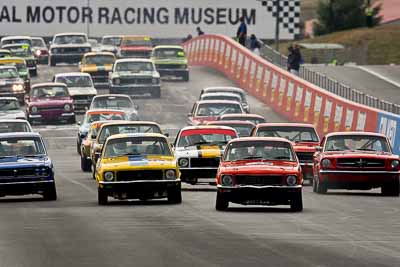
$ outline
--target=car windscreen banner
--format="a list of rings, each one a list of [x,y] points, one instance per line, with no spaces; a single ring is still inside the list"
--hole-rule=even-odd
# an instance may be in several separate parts
[[[205,33],[222,34],[230,36],[236,36],[236,32],[239,25],[239,18],[243,17],[248,26],[248,32],[254,34],[260,38],[273,39],[275,34],[276,9],[275,0],[251,0],[247,1],[235,0],[166,0],[162,1],[144,0],[92,0],[88,1],[76,0],[54,0],[50,1],[36,0],[20,0],[16,1],[4,1],[0,5],[0,34],[5,35],[16,35],[51,36],[60,32],[84,32],[93,38],[111,34],[132,34],[149,35],[161,38],[183,38],[189,34],[196,35],[196,28],[200,27]],[[280,1],[281,8],[280,17],[281,21],[280,34],[281,39],[293,39],[300,31],[300,0]]]

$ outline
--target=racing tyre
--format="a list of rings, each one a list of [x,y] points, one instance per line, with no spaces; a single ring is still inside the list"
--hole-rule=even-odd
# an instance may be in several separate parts
[[[104,189],[103,189],[99,187],[98,190],[98,204],[101,205],[107,205],[108,203],[108,196]]]
[[[96,180],[96,176],[95,169],[96,168],[95,165],[92,165],[92,177],[95,181]]]
[[[43,192],[43,197],[44,199],[49,201],[53,201],[57,200],[57,194],[55,184],[53,184]]]
[[[319,179],[317,179],[316,183],[315,181],[316,185],[316,192],[319,194],[326,194],[328,190],[328,189],[326,184],[319,181]]]
[[[300,192],[296,193],[291,200],[290,205],[291,210],[294,212],[301,212],[303,209],[302,194],[301,190]]]
[[[317,192],[317,184],[314,178],[312,181],[312,186],[314,194],[315,193]]]
[[[84,172],[89,172],[91,171],[91,167],[92,163],[91,160],[86,159],[82,154],[81,156],[81,170]]]
[[[67,124],[75,124],[76,123],[76,119],[75,116],[71,118],[67,121]]]
[[[56,62],[55,59],[54,59],[51,57],[49,57],[49,62],[50,66],[56,66]]]
[[[37,69],[33,70],[32,69],[31,76],[37,76]]]
[[[79,143],[77,141],[77,152],[80,156],[81,154],[81,152]]]
[[[185,73],[185,75],[184,73],[182,77],[183,81],[188,82],[189,80],[189,76],[190,78],[189,73]]]
[[[383,196],[399,196],[400,194],[400,192],[399,181],[397,180],[385,185],[384,184],[381,188],[381,192]]]
[[[216,210],[221,211],[225,211],[229,206],[229,201],[225,199],[225,197],[221,194],[223,193],[217,192],[216,203]]]
[[[160,98],[161,96],[161,90],[159,89],[157,89],[151,92],[151,96],[154,98]]]
[[[179,204],[182,203],[182,196],[180,187],[177,187],[172,189],[167,192],[168,202],[175,204]]]

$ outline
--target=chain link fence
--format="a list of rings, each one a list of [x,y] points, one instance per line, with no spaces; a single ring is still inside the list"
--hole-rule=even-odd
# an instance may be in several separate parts
[[[396,114],[400,114],[400,105],[383,100],[365,93],[359,90],[353,88],[327,76],[326,75],[308,68],[304,65],[302,65],[299,72],[299,76],[304,79],[332,93],[357,103]],[[282,68],[287,69],[287,57],[274,49],[268,45],[264,45],[261,50],[261,53],[263,57],[272,63]]]

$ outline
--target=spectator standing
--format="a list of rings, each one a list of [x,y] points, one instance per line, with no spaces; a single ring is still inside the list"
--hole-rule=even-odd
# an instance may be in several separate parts
[[[200,27],[197,27],[196,30],[198,34],[198,36],[204,35],[205,34],[201,29]]]
[[[250,41],[249,48],[252,52],[258,55],[260,55],[260,48],[261,46],[259,41],[255,35],[253,33],[250,37]]]
[[[290,45],[288,48],[288,53],[289,51],[287,58],[287,69],[290,73],[291,72],[293,59],[294,55],[293,54],[293,46]]]
[[[296,43],[293,49],[293,56],[291,61],[290,72],[298,76],[299,75],[300,65],[302,64],[303,60],[300,50],[299,46]]]
[[[240,20],[240,24],[237,31],[237,36],[238,40],[241,45],[245,46],[247,35],[247,26],[244,20],[244,17],[240,17],[239,22]]]

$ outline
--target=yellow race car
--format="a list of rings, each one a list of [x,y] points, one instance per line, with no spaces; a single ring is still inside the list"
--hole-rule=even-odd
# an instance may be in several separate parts
[[[96,165],[95,175],[98,186],[98,201],[99,205],[107,205],[109,196],[117,199],[138,199],[143,200],[167,197],[170,203],[182,203],[180,173],[177,163],[166,136],[158,133],[139,133],[137,134],[119,134],[111,136],[107,139],[103,147],[101,156]]]
[[[108,82],[109,74],[112,70],[112,67],[116,59],[115,55],[110,52],[89,52],[84,55],[79,65],[79,68],[81,72],[87,73],[91,75],[94,84],[96,88],[108,87]]]

